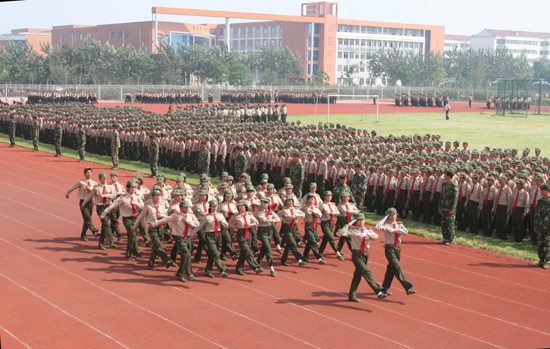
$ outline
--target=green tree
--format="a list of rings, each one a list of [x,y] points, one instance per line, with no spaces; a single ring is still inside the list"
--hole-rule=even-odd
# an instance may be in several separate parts
[[[407,66],[403,65],[398,68],[396,74],[396,78],[402,82],[400,83],[404,86],[410,86],[412,83],[415,77],[415,75],[411,68]]]
[[[319,69],[313,73],[313,85],[317,86],[322,85],[330,85],[330,78],[328,74],[322,69]]]
[[[242,63],[232,63],[229,68],[229,76],[228,80],[229,84],[234,85],[247,86],[252,84],[253,80],[252,76],[250,74],[250,68]]]
[[[447,74],[444,67],[444,61],[442,56],[437,55],[434,58],[431,71],[430,78],[435,86],[437,86],[446,81],[447,77]]]
[[[340,77],[346,81],[347,81],[348,86],[351,86],[353,83],[353,76],[357,73],[359,72],[359,66],[355,64],[354,65],[350,65],[346,70],[345,68],[343,72]]]

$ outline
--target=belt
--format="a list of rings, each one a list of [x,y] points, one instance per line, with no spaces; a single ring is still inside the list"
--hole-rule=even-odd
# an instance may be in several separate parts
[[[259,226],[259,228],[269,229],[273,226]],[[244,230],[243,228],[242,230]]]
[[[353,252],[364,253],[364,252],[359,251],[361,250],[352,249]],[[365,249],[365,251],[366,253],[368,249]]]
[[[385,244],[385,247],[398,247],[400,246],[395,246],[395,244]]]

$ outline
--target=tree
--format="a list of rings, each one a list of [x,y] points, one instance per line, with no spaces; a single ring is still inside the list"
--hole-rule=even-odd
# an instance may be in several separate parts
[[[229,84],[234,85],[247,86],[252,84],[253,80],[252,76],[249,75],[250,71],[249,67],[242,63],[232,63],[229,68],[229,76],[228,80]]]
[[[446,81],[447,77],[447,74],[444,67],[444,61],[442,56],[437,55],[434,58],[431,71],[430,78],[435,85],[437,86]]]
[[[400,83],[404,86],[410,86],[412,83],[415,77],[415,75],[411,68],[407,66],[403,65],[398,68],[396,74],[396,78],[402,82]]]
[[[313,85],[317,86],[320,85],[330,85],[330,78],[328,74],[322,69],[319,69],[313,73]]]
[[[359,72],[359,67],[356,63],[355,65],[351,65],[346,69],[344,71],[341,75],[341,78],[346,80],[348,82],[348,86],[351,86],[353,83],[353,75],[354,75]]]
[[[484,81],[485,81],[487,75],[485,70],[481,62],[479,62],[475,70],[472,75],[472,79],[471,80],[479,84],[480,83]]]
[[[218,59],[214,59],[209,62],[209,72],[208,76],[211,78],[214,83],[219,83],[227,81],[230,72],[229,69],[229,65],[224,63],[220,60]]]

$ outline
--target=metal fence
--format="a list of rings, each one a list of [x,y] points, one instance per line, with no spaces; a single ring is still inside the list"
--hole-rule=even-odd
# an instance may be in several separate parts
[[[474,101],[485,102],[488,97],[497,96],[497,86],[488,85],[484,88],[462,88],[458,85],[453,85],[434,87],[374,86],[298,86],[294,85],[284,86],[227,86],[211,85],[195,86],[173,85],[55,85],[21,84],[0,84],[0,92],[3,98],[26,98],[29,91],[92,91],[97,93],[98,100],[124,101],[126,92],[131,92],[134,97],[137,91],[159,91],[182,90],[200,91],[206,100],[209,91],[213,92],[214,100],[220,100],[222,91],[240,91],[257,89],[270,91],[273,95],[274,91],[285,92],[296,92],[323,91],[343,95],[350,95],[345,99],[354,99],[353,95],[379,95],[381,99],[394,99],[395,94],[405,93],[409,95],[415,94],[434,95],[447,93],[450,100],[460,100],[467,101],[471,93]]]

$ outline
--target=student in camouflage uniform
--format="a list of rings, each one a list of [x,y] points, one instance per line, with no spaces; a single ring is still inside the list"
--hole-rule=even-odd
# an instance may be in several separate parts
[[[247,157],[243,154],[243,146],[239,144],[236,148],[236,152],[235,167],[235,176],[237,179],[241,178],[241,177],[244,172],[245,174],[248,167]]]
[[[56,125],[54,133],[54,142],[56,153],[56,157],[62,156],[62,150],[61,146],[62,142],[62,137],[63,131],[61,126],[60,125],[59,120],[56,120]]]
[[[538,240],[538,254],[540,261],[533,266],[537,267],[541,267],[544,269],[548,269],[550,261],[549,253],[550,255],[550,188],[549,184],[545,184],[540,187],[542,198],[538,200],[537,204],[534,209],[534,227]]]
[[[33,116],[33,121],[34,119],[33,126],[33,130],[32,128],[33,134],[33,150],[34,152],[38,152],[39,148],[39,143],[40,129],[40,125],[38,121],[36,116]]]
[[[362,170],[362,166],[360,162],[356,162],[354,165],[355,169],[355,174],[354,174],[352,182],[350,186],[351,191],[354,197],[358,198],[356,204],[357,202],[357,207],[361,212],[363,209],[363,203],[365,196],[367,188],[367,177]]]
[[[151,172],[151,177],[155,177],[157,172],[158,159],[159,153],[158,144],[155,139],[155,137],[152,133],[149,137],[150,139],[150,143],[148,147],[149,155],[149,160]]]
[[[116,126],[115,126],[113,131],[111,135],[111,154],[113,166],[112,169],[117,169],[119,164],[119,149],[121,145],[120,140],[119,132],[117,131]]]
[[[9,127],[8,132],[10,140],[10,147],[15,147],[15,138],[16,126],[17,126],[13,119],[13,115],[10,115]]]
[[[79,162],[80,162],[84,161],[85,157],[86,136],[85,132],[82,127],[82,124],[79,124],[78,127],[79,130],[77,136],[77,146],[79,154],[80,159]]]
[[[441,215],[441,220],[443,241],[441,243],[445,245],[449,245],[453,242],[455,234],[455,227],[456,211],[458,200],[458,188],[452,179],[454,175],[454,169],[450,168],[445,172],[445,181],[442,186],[441,195],[439,202],[439,212]]]
[[[295,195],[299,198],[303,197],[302,196],[302,187],[304,180],[304,168],[300,158],[298,150],[293,153],[293,162],[290,171],[290,176],[294,191]]]
[[[209,169],[210,165],[210,155],[211,155],[210,151],[206,148],[207,144],[206,140],[202,140],[201,143],[201,148],[199,152],[198,153],[198,163],[197,174],[208,174]]]

